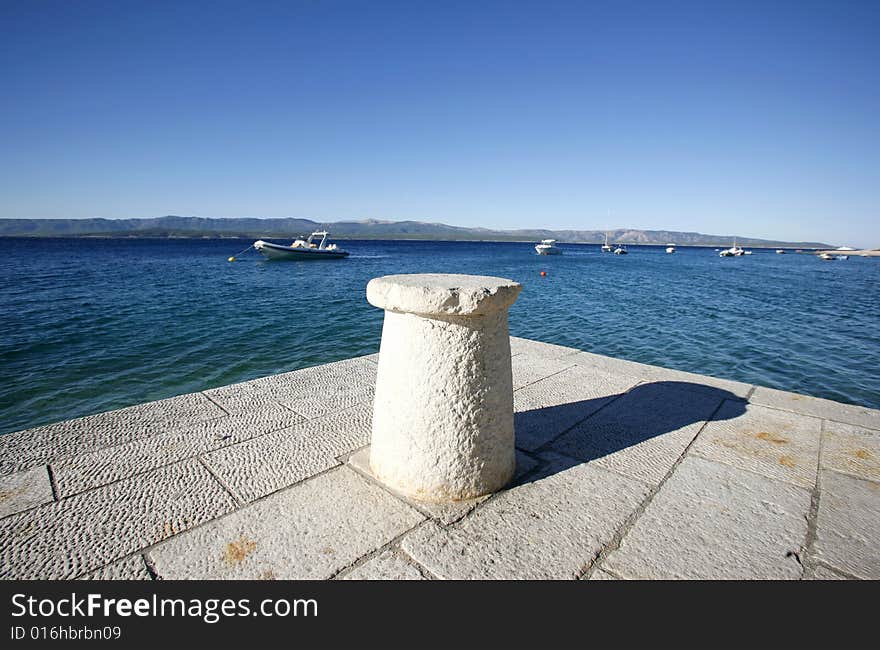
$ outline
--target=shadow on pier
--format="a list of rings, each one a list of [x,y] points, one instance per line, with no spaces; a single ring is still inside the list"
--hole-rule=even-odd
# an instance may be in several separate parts
[[[510,486],[536,481],[574,466],[612,454],[654,438],[711,420],[733,419],[745,413],[746,401],[730,392],[710,385],[689,382],[660,381],[638,385],[625,393],[604,397],[573,402],[515,413],[516,447],[542,460],[537,469],[526,474]],[[700,426],[695,426],[687,442],[692,440],[700,430]]]

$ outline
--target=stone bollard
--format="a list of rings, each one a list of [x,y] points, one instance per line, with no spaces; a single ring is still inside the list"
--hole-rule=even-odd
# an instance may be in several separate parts
[[[375,477],[390,487],[417,500],[440,502],[466,499],[488,494],[505,486],[513,477],[515,466],[512,374],[507,312],[523,287],[514,281],[495,277],[448,274],[389,275],[373,279],[367,285],[367,301],[385,311],[374,403],[370,465]]]

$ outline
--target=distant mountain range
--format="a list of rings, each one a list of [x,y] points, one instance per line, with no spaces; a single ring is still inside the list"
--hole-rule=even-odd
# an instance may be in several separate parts
[[[197,238],[201,237],[290,238],[307,234],[316,229],[327,228],[335,239],[399,239],[497,241],[534,241],[551,238],[564,243],[602,243],[607,232],[610,242],[631,244],[664,245],[671,242],[681,246],[730,246],[735,236],[658,230],[617,229],[611,230],[559,230],[537,229],[497,230],[451,226],[446,224],[411,221],[388,221],[376,220],[321,222],[297,218],[216,218],[164,216],[155,218],[115,219],[94,218],[82,219],[0,219],[0,236],[15,237],[98,237],[137,238],[156,237]],[[830,244],[819,242],[790,242],[752,238],[737,235],[736,240],[738,245],[757,247],[832,248]]]

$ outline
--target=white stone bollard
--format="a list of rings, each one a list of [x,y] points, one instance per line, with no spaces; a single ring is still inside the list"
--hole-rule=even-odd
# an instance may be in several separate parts
[[[417,500],[439,502],[465,499],[491,493],[505,486],[513,477],[515,465],[512,374],[508,325],[508,309],[515,301],[523,286],[513,281],[495,277],[446,274],[391,275],[373,279],[367,284],[367,299],[372,305],[385,309],[374,404],[370,464],[375,477],[390,487]]]

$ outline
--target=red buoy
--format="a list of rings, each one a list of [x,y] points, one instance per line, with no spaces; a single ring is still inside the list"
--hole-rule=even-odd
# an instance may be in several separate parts
[[[546,277],[547,274],[546,271],[541,271],[540,273],[541,277]]]

